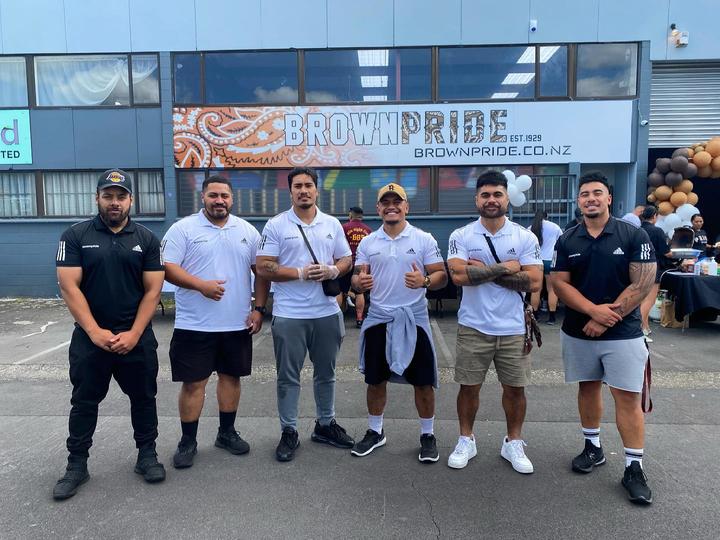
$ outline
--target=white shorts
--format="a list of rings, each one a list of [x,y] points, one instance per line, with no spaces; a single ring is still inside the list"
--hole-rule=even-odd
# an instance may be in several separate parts
[[[625,391],[641,393],[643,385],[645,368],[648,357],[648,350],[643,337],[621,340],[588,340],[571,337],[561,331],[561,343],[566,383],[590,381],[601,381],[612,387]]]

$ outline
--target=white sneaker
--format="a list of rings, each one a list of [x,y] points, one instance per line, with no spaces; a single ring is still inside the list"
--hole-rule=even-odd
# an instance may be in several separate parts
[[[506,436],[503,440],[501,451],[501,456],[512,464],[512,466],[517,472],[525,474],[533,473],[534,469],[532,464],[525,454],[524,449],[527,444],[522,440],[508,440]]]
[[[452,468],[459,469],[463,468],[467,465],[468,461],[477,455],[476,444],[474,439],[459,438],[458,442],[454,450],[448,459],[448,466]]]

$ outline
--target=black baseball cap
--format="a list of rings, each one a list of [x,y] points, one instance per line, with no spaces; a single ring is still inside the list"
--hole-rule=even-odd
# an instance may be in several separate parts
[[[109,169],[101,174],[98,180],[97,189],[98,192],[103,189],[113,186],[120,187],[132,194],[132,180],[130,174],[120,169]]]
[[[355,206],[349,208],[349,211],[354,213],[357,214],[364,214],[363,209],[360,207]]]

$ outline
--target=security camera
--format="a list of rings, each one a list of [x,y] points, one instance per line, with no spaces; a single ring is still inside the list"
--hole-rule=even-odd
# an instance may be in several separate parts
[[[649,123],[649,121],[645,119],[644,119],[640,121],[640,125],[643,126],[647,126]]]
[[[538,27],[538,23],[536,19],[532,19],[529,23],[529,31],[533,33],[537,31]]]

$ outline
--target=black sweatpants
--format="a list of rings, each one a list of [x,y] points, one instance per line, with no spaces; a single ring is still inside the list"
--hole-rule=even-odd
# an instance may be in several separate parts
[[[137,449],[152,444],[158,436],[157,427],[158,423],[156,405],[158,362],[156,350],[158,345],[151,327],[147,328],[133,350],[125,356],[103,350],[94,345],[84,330],[76,327],[73,333],[69,350],[69,369],[70,379],[73,386],[69,419],[69,436],[67,440],[67,447],[71,456],[84,457],[88,456],[97,422],[99,404],[106,396],[113,376],[123,392],[129,397],[131,406],[131,419]]]

